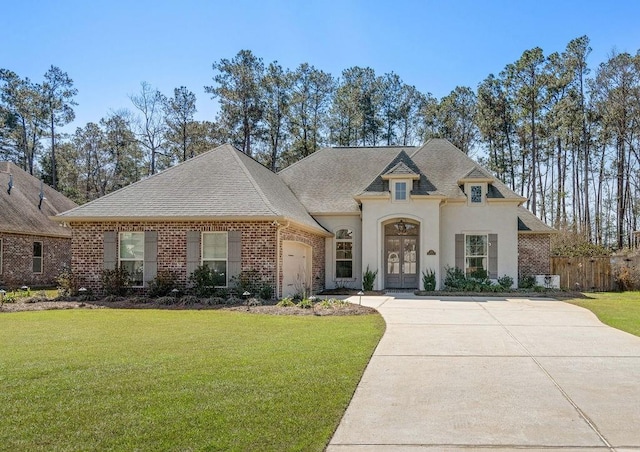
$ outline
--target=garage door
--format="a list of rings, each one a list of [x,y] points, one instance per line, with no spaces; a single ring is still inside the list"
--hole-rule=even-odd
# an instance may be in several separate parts
[[[311,284],[311,247],[301,242],[289,241],[283,241],[283,297],[292,296],[297,294],[308,295]]]

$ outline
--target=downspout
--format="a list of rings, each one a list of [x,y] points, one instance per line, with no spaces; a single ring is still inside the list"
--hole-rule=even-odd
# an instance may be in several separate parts
[[[281,288],[280,276],[283,269],[281,268],[282,264],[281,253],[282,250],[281,245],[281,236],[280,234],[282,230],[286,229],[291,225],[289,220],[284,226],[280,224],[277,220],[274,220],[274,224],[277,226],[276,233],[276,297],[282,297]]]

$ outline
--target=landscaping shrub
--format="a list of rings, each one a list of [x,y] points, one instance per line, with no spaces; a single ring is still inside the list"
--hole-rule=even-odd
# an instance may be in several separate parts
[[[296,305],[291,298],[286,297],[279,301],[276,305],[279,307],[292,307],[296,306]]]
[[[153,280],[149,282],[147,292],[148,296],[153,298],[166,296],[171,294],[171,291],[175,288],[177,288],[177,278],[175,274],[170,271],[166,270],[161,270]]]
[[[637,290],[640,286],[640,269],[633,267],[628,266],[619,266],[614,269],[614,276],[616,284],[618,290],[623,291]]]
[[[511,276],[505,275],[503,276],[498,278],[497,281],[499,286],[504,289],[510,289],[513,285],[514,280]]]
[[[177,303],[177,299],[175,297],[167,296],[161,296],[156,299],[155,302],[160,305],[173,305]]]
[[[457,267],[451,267],[447,266],[445,269],[445,277],[444,284],[445,288],[450,289],[458,289],[463,290],[467,282],[466,277],[463,271]]]
[[[179,303],[184,306],[190,306],[199,303],[199,298],[195,296],[191,295],[185,295],[179,299]]]
[[[307,298],[305,298],[303,299],[297,303],[297,307],[305,309],[309,309],[313,307],[313,302]]]
[[[58,285],[59,294],[63,296],[78,296],[78,290],[80,287],[79,278],[68,268],[64,268],[57,278],[56,280]]]
[[[422,278],[423,286],[425,291],[434,291],[436,287],[436,280],[435,271],[434,271],[430,269],[422,273]]]
[[[370,270],[368,264],[366,270],[363,274],[363,290],[366,291],[372,291],[374,286],[374,283],[377,276],[378,270],[372,271]]]
[[[532,275],[525,275],[520,278],[518,285],[520,289],[531,289],[535,287],[536,285],[536,280],[534,276]]]
[[[130,288],[130,276],[126,269],[122,267],[117,267],[112,270],[103,270],[101,276],[101,282],[104,295],[115,295],[122,296],[126,295]]]
[[[224,275],[210,269],[205,263],[204,265],[198,266],[194,272],[189,276],[189,280],[192,284],[196,295],[202,297],[208,297],[214,294],[216,290],[216,286],[224,286],[226,283],[226,279]]]
[[[237,296],[242,296],[246,291],[254,297],[258,297],[264,300],[269,300],[273,298],[273,287],[267,281],[263,280],[259,272],[255,270],[245,270],[238,275],[231,278],[230,284]]]

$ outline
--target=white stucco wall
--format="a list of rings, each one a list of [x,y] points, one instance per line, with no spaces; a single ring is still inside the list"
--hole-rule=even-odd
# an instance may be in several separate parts
[[[404,202],[393,202],[389,199],[380,199],[362,200],[362,230],[364,230],[362,250],[362,268],[369,266],[371,270],[377,269],[378,273],[374,288],[379,290],[384,288],[384,247],[383,224],[390,220],[397,220],[401,218],[418,222],[420,226],[419,247],[420,251],[419,260],[419,284],[422,289],[422,272],[432,268],[436,273],[436,281],[440,280],[440,268],[439,262],[440,254],[440,215],[439,211],[440,199],[410,199]],[[433,250],[436,254],[431,256],[426,255],[429,250]]]
[[[340,229],[351,229],[353,233],[353,278],[336,280],[335,264],[336,252],[335,241],[332,237],[325,240],[325,254],[326,258],[325,277],[325,288],[330,289],[342,286],[357,289],[362,288],[362,274],[363,270],[361,257],[362,255],[362,223],[359,215],[338,215],[334,216],[326,215],[318,215],[314,217],[316,221],[329,231],[334,233]]]
[[[440,264],[440,271],[443,279],[445,266],[455,267],[455,234],[498,234],[498,276],[510,275],[516,284],[518,280],[518,240],[516,203],[493,203],[489,202],[478,206],[471,206],[464,203],[454,203],[444,204],[441,209],[440,225],[441,229],[440,244],[441,255]]]
[[[498,276],[510,275],[517,284],[518,274],[518,254],[517,211],[515,203],[494,203],[488,202],[478,206],[473,206],[466,203],[447,203],[438,198],[432,199],[419,198],[401,202],[393,202],[389,199],[375,199],[363,200],[361,215],[331,215],[313,216],[321,225],[331,232],[344,228],[351,229],[354,235],[353,262],[353,279],[335,280],[335,240],[331,238],[326,239],[326,268],[325,287],[329,289],[342,286],[358,289],[362,288],[362,273],[367,266],[372,270],[379,270],[374,287],[378,290],[384,289],[384,241],[383,224],[389,221],[403,219],[420,223],[419,248],[419,288],[422,289],[422,273],[428,270],[435,270],[437,289],[441,289],[447,266],[455,267],[455,234],[498,234]],[[436,255],[427,255],[429,250],[433,250]]]

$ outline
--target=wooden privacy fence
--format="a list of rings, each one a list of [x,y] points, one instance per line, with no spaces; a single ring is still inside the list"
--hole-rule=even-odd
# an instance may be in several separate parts
[[[614,281],[611,261],[611,257],[551,257],[551,274],[560,275],[560,284],[562,289],[575,290],[604,291],[614,290]]]

